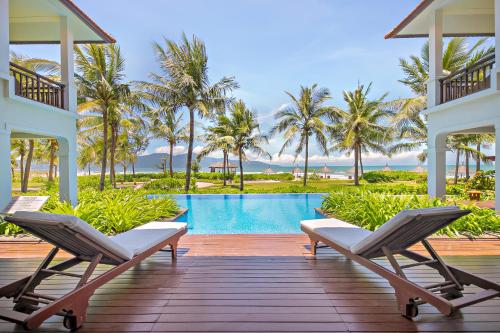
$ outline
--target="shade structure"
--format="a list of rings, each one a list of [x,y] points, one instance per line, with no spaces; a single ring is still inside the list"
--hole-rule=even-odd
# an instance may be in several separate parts
[[[333,171],[325,165],[321,170],[321,173],[326,173],[324,174],[328,173],[330,173]]]
[[[465,165],[461,165],[458,169],[458,173],[459,175],[464,174],[466,173],[466,169]]]
[[[349,169],[345,172],[348,174],[354,174],[355,172],[355,168],[353,167]]]
[[[274,174],[275,172],[272,168],[268,167],[270,168],[265,168],[267,169],[263,170],[263,173],[268,175],[270,174]]]
[[[421,173],[425,173],[425,169],[421,166],[417,166],[413,171],[413,172],[421,174]]]
[[[299,168],[295,168],[292,170],[292,174],[296,175],[302,173],[302,170]]]
[[[385,166],[382,170],[385,171],[392,171],[392,169],[388,166],[387,162]]]

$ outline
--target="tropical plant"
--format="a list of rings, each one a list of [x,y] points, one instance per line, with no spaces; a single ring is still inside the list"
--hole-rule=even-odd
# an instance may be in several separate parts
[[[130,93],[129,85],[123,82],[125,76],[124,71],[125,62],[119,47],[114,44],[107,45],[87,44],[82,46],[75,46],[76,65],[77,71],[76,75],[79,98],[78,111],[83,114],[86,119],[83,125],[85,131],[93,131],[101,129],[102,133],[101,165],[100,184],[99,189],[103,191],[105,184],[105,176],[107,168],[108,154],[110,159],[110,181],[114,183],[114,156],[118,131],[117,127],[120,120],[120,113]],[[108,146],[111,138],[111,147]]]
[[[272,157],[260,146],[264,143],[268,143],[268,138],[260,133],[260,126],[257,119],[257,115],[246,107],[245,103],[241,99],[239,101],[232,103],[230,107],[230,114],[228,118],[229,123],[228,127],[232,129],[234,141],[232,148],[233,152],[238,155],[240,172],[240,191],[243,191],[244,187],[243,174],[243,160],[247,160],[247,150],[258,156],[266,155],[270,158]]]
[[[208,59],[204,42],[194,35],[190,41],[184,33],[179,44],[165,38],[165,47],[155,41],[154,48],[161,73],[150,73],[151,82],[140,82],[139,87],[143,90],[150,101],[160,104],[168,101],[178,107],[187,107],[189,114],[189,128],[188,147],[186,167],[186,184],[185,190],[189,191],[190,185],[194,138],[195,115],[202,117],[211,116],[213,110],[223,108],[227,100],[225,94],[238,86],[233,77],[225,77],[211,85],[208,75]]]
[[[368,98],[372,84],[370,83],[367,87],[360,85],[353,91],[344,91],[343,95],[347,106],[346,110],[335,107],[331,115],[334,125],[331,126],[330,131],[333,139],[335,143],[331,150],[347,151],[347,154],[354,153],[354,181],[355,185],[359,185],[359,170],[360,164],[362,169],[362,153],[370,151],[386,154],[385,144],[390,140],[390,132],[391,128],[384,123],[395,114],[384,101],[386,94],[377,99],[372,100]]]
[[[332,108],[324,105],[331,97],[328,89],[324,88],[318,88],[315,84],[310,87],[301,87],[300,92],[300,96],[296,97],[289,92],[285,92],[291,100],[291,104],[278,112],[274,117],[279,121],[271,130],[271,135],[275,135],[278,133],[284,133],[284,142],[279,152],[279,156],[298,139],[297,146],[295,150],[295,159],[304,151],[304,172],[303,185],[307,186],[309,150],[310,139],[313,135],[321,151],[328,156],[327,138],[326,133],[328,126],[325,121],[326,117],[331,113]]]
[[[157,108],[151,109],[147,114],[151,122],[151,129],[155,138],[164,139],[168,142],[169,148],[168,160],[170,177],[173,177],[173,153],[174,147],[177,143],[188,140],[188,130],[182,122],[182,114],[179,113],[177,108],[170,106],[169,103],[163,103],[163,105]]]

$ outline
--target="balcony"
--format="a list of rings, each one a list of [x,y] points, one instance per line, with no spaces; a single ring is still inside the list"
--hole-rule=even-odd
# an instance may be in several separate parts
[[[495,56],[494,54],[480,60],[474,64],[459,71],[452,73],[444,78],[440,79],[440,104],[442,104],[490,88],[491,84],[491,76],[493,71],[493,67],[495,63]]]
[[[15,95],[41,103],[62,109],[65,109],[64,92],[65,86],[61,83],[22,67],[14,63],[10,63],[10,72],[14,79]]]

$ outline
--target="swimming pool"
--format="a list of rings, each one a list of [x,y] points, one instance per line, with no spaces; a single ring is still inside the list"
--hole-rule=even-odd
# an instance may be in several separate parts
[[[313,209],[321,206],[323,194],[230,194],[226,195],[173,195],[180,207],[188,208],[188,212],[175,221],[188,222],[189,234],[278,234],[301,233],[299,220],[321,218],[321,215]]]

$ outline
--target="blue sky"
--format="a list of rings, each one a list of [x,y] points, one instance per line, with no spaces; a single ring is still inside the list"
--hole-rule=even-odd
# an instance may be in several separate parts
[[[342,93],[344,89],[353,89],[359,81],[363,83],[373,82],[372,97],[376,98],[388,91],[390,99],[411,96],[410,91],[396,80],[403,77],[398,65],[398,58],[419,53],[423,39],[384,40],[384,35],[396,25],[419,1],[383,0],[196,0],[175,1],[155,0],[131,1],[115,0],[76,0],[77,4],[102,27],[116,38],[126,59],[126,72],[129,80],[145,80],[149,72],[157,70],[151,43],[164,38],[178,40],[182,33],[195,34],[204,40],[207,46],[210,76],[213,81],[225,75],[233,75],[242,87],[234,92],[234,96],[243,99],[250,107],[258,112],[264,130],[269,129],[273,122],[273,113],[288,101],[285,90],[297,94],[300,86],[316,83],[331,90],[334,105],[343,106]],[[58,46],[17,46],[13,49],[31,56],[42,56],[58,60]],[[351,159],[335,153],[327,162],[320,156],[317,148],[313,146],[311,155],[313,164],[352,164]],[[415,164],[415,154],[409,153],[394,158],[391,164]],[[147,153],[163,151],[165,143],[153,139]],[[375,155],[365,158],[367,164],[386,164],[387,158]],[[268,149],[272,155],[279,150],[280,138],[271,140]],[[274,162],[289,162],[292,158],[290,149],[279,161],[276,156]],[[175,151],[182,153],[186,145],[179,145]]]

